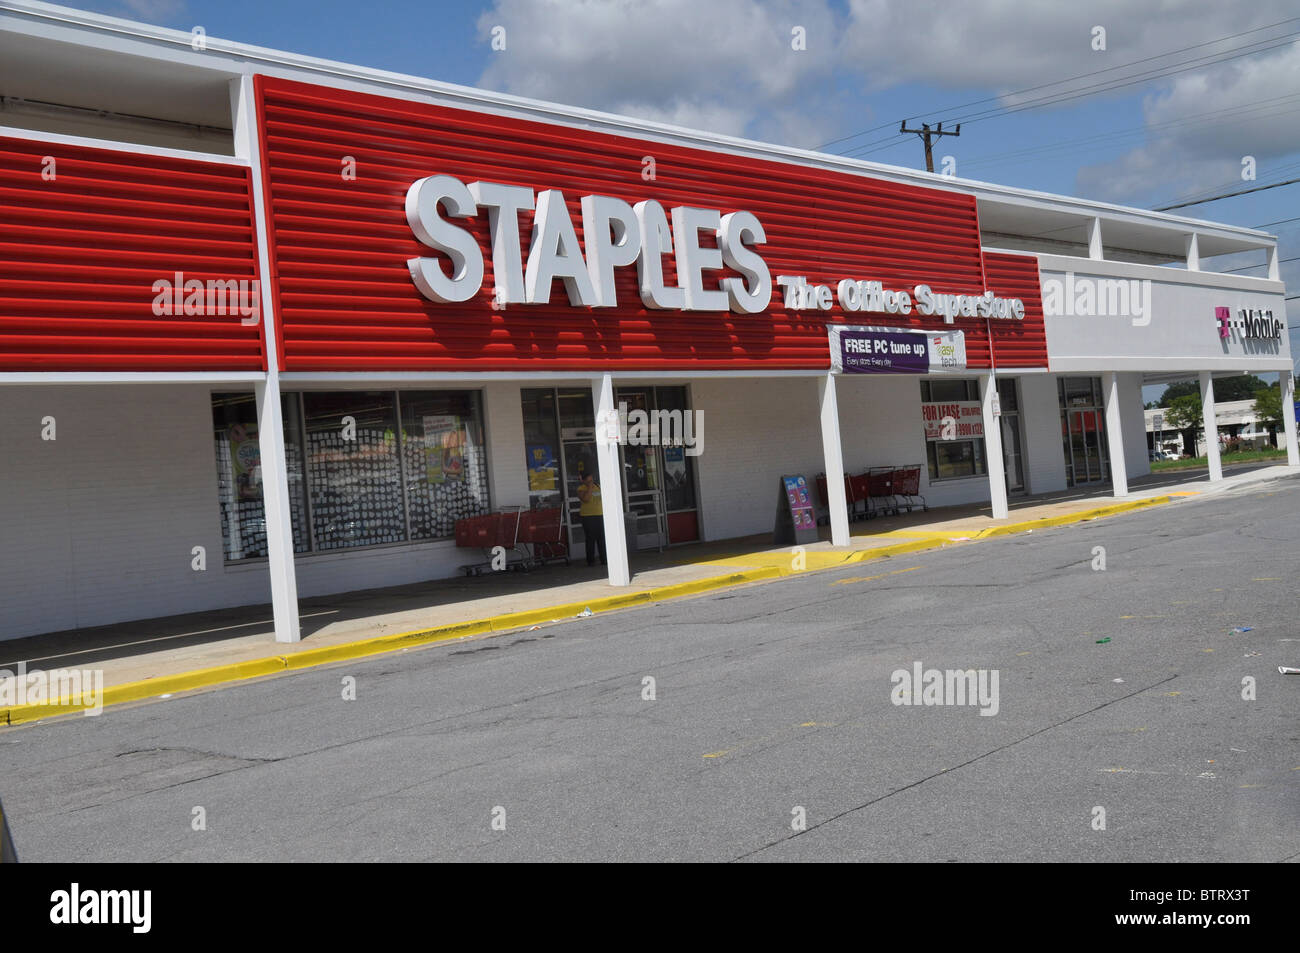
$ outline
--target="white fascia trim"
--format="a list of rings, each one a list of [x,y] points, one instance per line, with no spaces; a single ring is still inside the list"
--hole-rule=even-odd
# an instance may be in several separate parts
[[[359,386],[371,384],[394,384],[417,385],[445,383],[469,383],[478,384],[540,381],[589,384],[592,375],[610,373],[618,382],[743,378],[816,378],[829,372],[829,367],[821,370],[763,370],[759,369],[650,371],[635,369],[606,368],[594,371],[467,372],[282,372],[277,376],[284,388],[297,384],[321,384]]]
[[[735,154],[842,171],[1021,205],[1077,214],[1088,219],[1105,210],[1112,219],[1151,224],[1183,233],[1190,229],[1271,247],[1277,238],[1266,232],[1144,210],[874,163],[600,112],[476,89],[207,37],[205,52],[193,52],[191,34],[27,0],[0,0],[0,9],[68,29],[115,33],[124,40],[146,41],[174,48],[165,51],[145,46],[138,54],[174,60],[183,47],[183,60],[192,65],[214,69],[213,59],[229,58],[225,66],[231,76],[254,71],[283,78],[320,83],[321,74],[331,78],[335,87],[445,105],[458,105],[478,111],[537,119],[551,123],[687,146],[711,145]]]
[[[1217,358],[1105,357],[1090,357],[1050,358],[1050,372],[1088,372],[1093,373],[1116,372],[1145,372],[1197,374],[1202,371],[1222,372],[1222,376],[1234,376],[1244,373],[1272,372],[1291,369],[1293,363],[1285,358],[1271,357],[1263,358],[1238,356]]]
[[[144,154],[249,168],[249,163],[227,155],[199,152],[97,139],[89,137],[50,133],[27,129],[0,126],[0,136],[27,140],[42,143],[51,143],[87,147],[125,153]]]
[[[1144,279],[1165,283],[1197,286],[1212,289],[1249,291],[1264,294],[1285,295],[1285,282],[1264,278],[1205,271],[1188,271],[1183,268],[1158,266],[1038,253],[1040,270],[1071,272],[1078,274],[1112,276],[1117,278]]]
[[[0,386],[7,385],[132,384],[174,384],[197,383],[201,384],[226,383],[239,384],[259,382],[267,376],[262,372],[0,372]]]

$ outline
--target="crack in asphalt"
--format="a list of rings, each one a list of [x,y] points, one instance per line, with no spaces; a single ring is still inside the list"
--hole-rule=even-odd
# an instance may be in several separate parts
[[[779,838],[732,859],[731,863],[747,859],[773,847],[828,825],[840,819],[919,786],[929,781],[952,773],[1049,731],[1173,681],[1181,676],[1175,674],[1157,682],[1106,702],[1030,733],[1018,739],[1006,743],[950,768],[946,768],[856,806],[844,810],[804,829]]]

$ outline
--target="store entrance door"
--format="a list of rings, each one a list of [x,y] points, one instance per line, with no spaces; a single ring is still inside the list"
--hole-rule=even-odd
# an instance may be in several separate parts
[[[588,472],[593,473],[599,483],[599,475],[593,427],[565,427],[562,432],[563,466],[565,494],[565,509],[571,547],[578,547],[570,551],[578,551],[585,546],[585,538],[580,515],[581,502],[577,494],[577,489]]]
[[[630,420],[635,411],[642,411],[658,422],[656,430],[661,431],[651,441],[636,440],[629,426],[629,441],[620,447],[624,482],[624,495],[628,511],[636,515],[637,548],[656,547],[698,540],[699,528],[692,458],[687,454],[680,429],[670,433],[667,428],[676,428],[690,413],[685,386],[668,387],[619,388],[616,399],[621,409],[624,405]]]
[[[1109,481],[1107,445],[1104,435],[1104,417],[1100,378],[1063,378],[1059,380],[1063,444],[1068,484],[1074,486],[1100,484]]]
[[[530,508],[562,507],[571,551],[579,551],[586,546],[579,515],[580,503],[576,490],[585,472],[597,473],[594,413],[590,390],[585,388],[523,388],[521,393]]]
[[[1017,381],[1012,378],[999,378],[997,382],[1000,417],[1000,425],[1006,485],[1009,494],[1023,494],[1025,490]]]

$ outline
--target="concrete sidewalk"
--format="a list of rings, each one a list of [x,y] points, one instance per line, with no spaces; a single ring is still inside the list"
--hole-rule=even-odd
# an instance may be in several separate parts
[[[662,553],[634,553],[632,585],[621,590],[609,586],[601,567],[550,566],[528,572],[438,580],[418,584],[305,599],[300,604],[304,641],[294,645],[275,644],[269,606],[229,609],[36,636],[0,643],[0,668],[13,672],[21,661],[28,670],[101,669],[105,688],[118,687],[110,701],[124,701],[433,643],[543,625],[576,617],[586,609],[604,612],[822,569],[953,545],[967,545],[990,537],[1096,518],[1298,473],[1284,466],[1248,466],[1226,472],[1223,482],[1211,485],[1204,473],[1155,476],[1132,481],[1128,498],[1117,499],[1104,490],[1078,490],[1014,500],[1008,519],[993,520],[987,505],[951,507],[851,523],[851,545],[836,548],[826,540],[800,548],[772,546],[770,534],[673,548]],[[52,707],[20,716],[16,706],[0,704],[0,725],[56,714]]]

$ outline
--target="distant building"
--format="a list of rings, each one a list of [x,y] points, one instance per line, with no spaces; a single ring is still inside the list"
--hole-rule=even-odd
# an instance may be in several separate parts
[[[1234,439],[1250,444],[1253,450],[1276,446],[1276,438],[1266,425],[1260,423],[1254,410],[1254,399],[1216,403],[1215,415],[1220,446]],[[1184,432],[1168,425],[1169,407],[1144,410],[1149,449],[1159,448],[1178,455],[1201,456],[1207,453],[1203,430],[1198,427],[1196,431],[1196,445],[1194,449],[1185,446]],[[1162,424],[1156,427],[1157,416]]]

